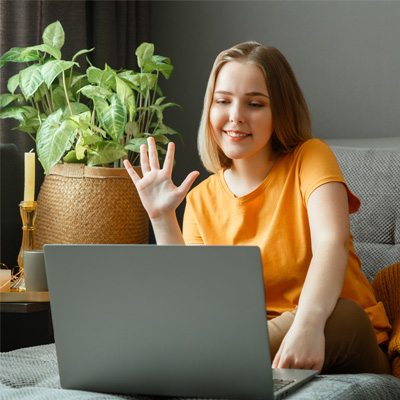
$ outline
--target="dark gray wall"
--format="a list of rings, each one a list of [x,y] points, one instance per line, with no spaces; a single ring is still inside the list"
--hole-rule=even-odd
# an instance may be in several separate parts
[[[242,41],[253,40],[279,48],[290,62],[306,97],[312,115],[314,136],[322,138],[373,138],[400,137],[400,1],[389,1],[152,1],[152,39],[159,54],[171,57],[175,70],[170,80],[162,85],[169,99],[185,106],[186,113],[166,112],[167,121],[184,135],[186,143],[185,147],[177,145],[177,167],[175,173],[177,182],[192,169],[201,169],[196,150],[196,138],[205,87],[212,64],[217,54],[222,50]]]

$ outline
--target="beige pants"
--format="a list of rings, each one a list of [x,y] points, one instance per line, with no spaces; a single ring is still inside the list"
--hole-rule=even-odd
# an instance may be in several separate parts
[[[356,303],[348,299],[340,298],[333,312],[327,321],[325,328],[325,361],[322,369],[322,373],[383,373],[390,374],[391,370],[390,363],[386,354],[378,344],[373,326],[365,311]],[[286,312],[272,320],[268,321],[268,328],[270,341],[271,357],[271,361],[274,358],[284,337],[292,324],[296,313],[296,309],[292,312]]]

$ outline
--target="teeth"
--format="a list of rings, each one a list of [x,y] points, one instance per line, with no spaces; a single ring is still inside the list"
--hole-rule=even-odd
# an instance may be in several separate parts
[[[238,133],[226,131],[227,134],[232,137],[245,137],[249,135],[247,134]]]

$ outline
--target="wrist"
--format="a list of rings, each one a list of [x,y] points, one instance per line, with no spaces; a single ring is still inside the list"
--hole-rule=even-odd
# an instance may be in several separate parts
[[[313,330],[324,330],[325,326],[328,316],[324,310],[312,307],[314,308],[305,310],[304,308],[299,307],[295,317],[294,324],[295,324],[304,329],[306,327],[312,327]]]
[[[168,226],[172,223],[173,224],[177,221],[175,212],[173,211],[169,211],[171,212],[166,212],[162,214],[160,214],[156,216],[149,216],[150,221],[154,229],[155,228],[159,226],[159,227]]]
[[[173,212],[164,214],[156,218],[149,218],[152,224],[156,242],[159,245],[185,244],[180,227],[178,222],[174,210]]]

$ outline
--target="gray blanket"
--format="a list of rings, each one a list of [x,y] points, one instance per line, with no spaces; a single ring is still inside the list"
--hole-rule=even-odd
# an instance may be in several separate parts
[[[5,400],[61,400],[65,399],[82,400],[93,399],[97,400],[126,399],[138,399],[143,400],[152,398],[143,396],[127,396],[68,390],[61,389],[60,384],[56,354],[54,344],[33,347],[0,354],[0,399]],[[314,399],[373,400],[400,400],[400,379],[388,375],[359,374],[355,375],[324,375],[318,376],[299,390],[286,398],[292,400],[310,400]]]

